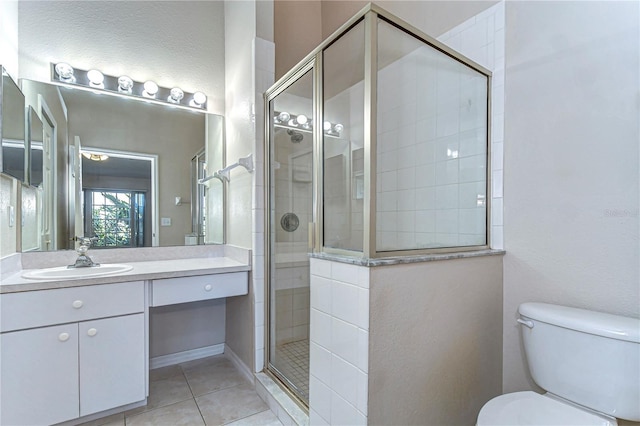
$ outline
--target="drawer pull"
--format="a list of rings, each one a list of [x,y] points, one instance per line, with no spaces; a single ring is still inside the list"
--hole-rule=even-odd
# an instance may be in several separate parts
[[[93,328],[90,328],[87,332],[88,336],[92,337],[96,335],[97,333],[97,329]]]
[[[207,286],[206,284],[204,288],[205,290],[206,291],[210,291],[212,290],[212,286],[211,284],[207,284]]]
[[[70,336],[69,333],[63,332],[64,333],[60,333],[58,337],[59,341],[64,342],[68,340]]]
[[[72,304],[72,306],[76,309],[80,309],[83,305],[83,301],[81,300],[75,300]]]

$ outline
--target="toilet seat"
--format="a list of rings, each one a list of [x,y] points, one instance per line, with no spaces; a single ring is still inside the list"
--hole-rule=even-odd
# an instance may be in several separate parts
[[[560,425],[567,426],[571,425],[590,426],[617,426],[615,419],[608,418],[560,401],[552,397],[529,391],[506,394],[496,397],[485,404],[478,415],[477,426],[498,426],[535,425],[539,426],[548,425]]]

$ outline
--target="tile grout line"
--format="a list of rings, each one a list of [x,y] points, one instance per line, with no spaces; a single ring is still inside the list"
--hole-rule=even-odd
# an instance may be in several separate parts
[[[188,378],[184,371],[184,370],[181,364],[178,364],[178,365],[187,385],[192,396],[192,399],[197,408],[202,420],[204,425],[207,426],[207,424],[201,409],[200,408],[199,404],[198,404],[192,388]]]

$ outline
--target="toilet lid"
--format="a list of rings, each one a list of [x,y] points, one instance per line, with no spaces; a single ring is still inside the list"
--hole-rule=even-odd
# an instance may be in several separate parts
[[[484,405],[478,416],[477,426],[491,426],[506,425],[510,426],[521,425],[560,425],[567,426],[571,425],[590,426],[614,426],[618,424],[614,421],[549,397],[530,391],[506,394],[495,398]]]

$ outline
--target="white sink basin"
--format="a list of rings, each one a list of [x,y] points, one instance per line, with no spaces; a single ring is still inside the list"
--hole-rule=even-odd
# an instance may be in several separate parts
[[[37,269],[25,271],[22,275],[22,278],[38,280],[61,279],[88,278],[99,276],[112,275],[129,271],[133,269],[133,266],[124,264],[101,264],[100,266],[79,268],[67,268],[66,266],[60,267],[41,269]]]

